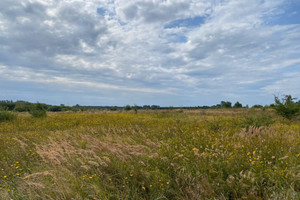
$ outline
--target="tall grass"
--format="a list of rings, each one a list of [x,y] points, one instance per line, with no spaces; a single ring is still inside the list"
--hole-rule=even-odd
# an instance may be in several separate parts
[[[107,114],[99,113],[51,114],[46,118],[32,118],[25,115],[19,117],[14,123],[4,122],[0,124],[0,196],[4,199],[299,199],[300,195],[299,167],[300,163],[300,121],[285,123],[270,115],[272,123],[267,120],[257,125],[255,115],[251,115],[251,120],[247,119],[247,110],[237,114],[227,113],[213,113],[209,110],[205,113],[189,112],[179,113],[175,111],[162,113],[115,113]]]

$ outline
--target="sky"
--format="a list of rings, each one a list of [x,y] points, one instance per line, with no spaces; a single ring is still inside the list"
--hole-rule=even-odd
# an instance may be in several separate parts
[[[300,98],[300,0],[0,0],[0,100],[21,100],[59,105],[116,105],[120,106],[129,105],[191,106],[214,105],[223,101],[240,102],[244,105],[269,104],[274,102],[274,95],[280,96],[286,94]]]

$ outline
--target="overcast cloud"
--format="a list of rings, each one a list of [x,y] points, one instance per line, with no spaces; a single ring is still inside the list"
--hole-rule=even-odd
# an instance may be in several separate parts
[[[273,103],[273,95],[289,94],[300,98],[300,1],[294,0],[168,0],[0,0],[0,99],[38,101],[53,104],[117,105],[134,104],[156,104],[164,106],[203,105],[217,104],[222,100],[239,101],[246,105]]]

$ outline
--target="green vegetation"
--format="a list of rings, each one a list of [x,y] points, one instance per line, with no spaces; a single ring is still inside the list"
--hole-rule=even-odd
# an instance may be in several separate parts
[[[7,111],[0,111],[0,122],[9,121],[11,121],[17,118],[17,115],[11,112]]]
[[[258,104],[254,105],[253,104],[252,108],[263,108],[263,106]]]
[[[29,112],[33,118],[34,117],[37,118],[46,117],[47,115],[46,111],[45,106],[41,105],[43,104],[37,103],[35,104],[33,104]]]
[[[126,105],[124,108],[125,111],[127,111],[131,110],[131,106],[130,105]]]
[[[290,199],[295,200],[300,198],[300,122],[296,120],[283,120],[270,109],[231,109],[175,110],[140,110],[137,114],[133,112],[63,113],[49,113],[47,118],[33,118],[26,113],[19,114],[18,119],[0,123],[0,196],[2,200],[15,199],[23,200],[40,199],[98,199],[211,199]]]
[[[252,111],[244,117],[244,119],[241,124],[243,124],[241,125],[247,129],[247,130],[251,127],[259,128],[260,127],[267,127],[275,123],[274,118],[275,117],[272,117],[271,113],[262,112],[258,112]]]
[[[135,104],[132,108],[136,114],[137,114],[139,107],[136,105]]]
[[[17,101],[15,102],[11,101],[7,101],[3,100],[1,101],[0,102],[0,110],[4,110],[20,112],[28,112],[33,108],[35,108],[36,104],[40,104],[43,108],[44,110],[53,112],[70,111],[75,111],[76,109],[76,108],[68,106],[63,105],[63,104],[59,106],[43,104],[41,103],[32,103],[24,101]]]
[[[242,108],[243,107],[242,104],[237,101],[234,105],[233,108]]]
[[[288,119],[292,119],[294,117],[299,114],[300,109],[300,105],[293,101],[294,100],[297,98],[292,98],[292,96],[290,95],[285,95],[280,102],[280,100],[279,98],[275,96],[275,104],[274,108],[279,115]]]
[[[231,108],[232,107],[232,103],[228,101],[221,101],[221,108]]]

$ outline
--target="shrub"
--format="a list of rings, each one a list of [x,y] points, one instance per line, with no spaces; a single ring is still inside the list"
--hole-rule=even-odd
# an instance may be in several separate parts
[[[62,111],[62,107],[60,106],[50,106],[50,108],[49,106],[47,110],[53,112],[61,112]]]
[[[130,105],[126,105],[124,108],[125,111],[127,111],[131,110],[131,106]]]
[[[12,111],[15,107],[15,103],[11,101],[6,101],[8,100],[4,101],[6,100],[2,101],[4,100],[0,101],[0,110],[7,110]]]
[[[117,106],[114,106],[109,109],[112,111],[117,111],[118,110]]]
[[[17,101],[15,106],[14,110],[18,112],[25,112],[30,111],[30,103],[23,101]]]
[[[16,119],[17,115],[11,112],[7,111],[0,111],[0,122],[8,121],[12,121],[12,120]]]
[[[43,106],[42,104],[38,103],[36,104],[34,104],[29,112],[30,113],[32,117],[39,118],[46,117],[47,115],[46,111]]]
[[[30,113],[32,117],[39,118],[46,117],[47,115],[46,111],[44,110],[32,110],[28,113]]]
[[[297,99],[292,97],[291,95],[285,95],[284,98],[281,99],[281,102],[277,96],[275,96],[275,104],[274,108],[277,114],[282,115],[280,116],[284,117],[288,119],[291,119],[296,116],[299,112],[300,109],[298,105],[293,100]]]

